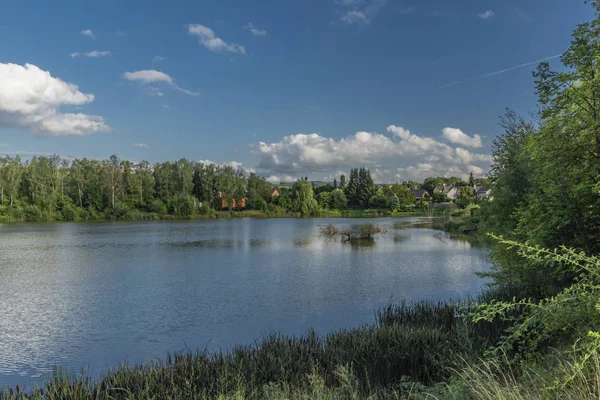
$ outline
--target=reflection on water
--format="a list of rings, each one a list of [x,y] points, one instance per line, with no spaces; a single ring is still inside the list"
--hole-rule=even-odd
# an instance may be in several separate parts
[[[269,243],[267,239],[259,239],[251,238],[245,241],[243,240],[219,239],[211,239],[192,241],[170,242],[165,244],[169,246],[184,247],[209,248],[239,249],[242,248],[252,248],[267,247]]]
[[[227,348],[236,343],[248,343],[273,329],[288,334],[299,334],[311,327],[324,332],[372,321],[375,309],[386,304],[391,297],[413,299],[447,299],[476,293],[485,283],[474,274],[490,268],[486,250],[434,230],[416,228],[421,220],[414,218],[400,222],[396,219],[379,219],[374,221],[388,231],[371,239],[344,243],[338,238],[328,241],[320,235],[318,226],[333,223],[341,227],[350,227],[352,220],[294,219],[232,220],[86,224],[0,225],[0,384],[29,384],[57,364],[77,371],[86,367],[95,375],[120,362],[138,362],[163,357],[167,352],[199,347]]]
[[[368,237],[366,238],[353,238],[347,241],[343,242],[345,244],[349,244],[352,248],[361,249],[368,249],[374,247],[376,242],[374,238],[372,237]]]

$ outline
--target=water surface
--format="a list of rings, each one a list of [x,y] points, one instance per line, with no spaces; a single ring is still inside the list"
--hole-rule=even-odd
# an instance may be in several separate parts
[[[474,274],[490,267],[486,251],[437,231],[413,226],[415,219],[376,219],[376,223],[387,227],[387,232],[371,241],[350,244],[323,238],[319,233],[319,226],[331,222],[341,225],[364,223],[368,220],[302,219],[237,219],[207,221],[22,225],[0,225],[0,386],[36,382],[57,364],[79,372],[83,367],[95,375],[120,362],[139,362],[164,357],[167,352],[199,347],[212,349],[227,348],[236,343],[249,343],[272,330],[299,335],[312,326],[321,333],[373,321],[375,309],[388,303],[392,299],[447,299],[476,294],[485,283]]]

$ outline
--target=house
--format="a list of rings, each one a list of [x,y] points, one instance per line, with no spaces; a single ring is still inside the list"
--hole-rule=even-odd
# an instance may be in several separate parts
[[[453,200],[457,199],[460,195],[460,188],[459,188],[455,186],[444,186],[443,188],[443,192],[449,200]]]
[[[275,197],[279,197],[280,195],[279,190],[278,192],[277,188],[273,188],[269,194],[270,199],[271,198]]]
[[[233,198],[231,202],[231,210],[240,209],[245,209],[246,207],[246,199],[244,198]],[[220,201],[220,205],[222,210],[226,209],[230,209],[229,205],[226,199],[221,197]]]
[[[230,204],[223,196],[221,192],[217,193],[218,204],[220,205],[220,209],[223,210],[227,209],[230,210],[238,210],[246,208],[246,198],[239,198],[235,193],[232,200]]]
[[[486,198],[490,195],[491,191],[491,189],[487,187],[483,186],[478,188],[476,187],[474,190],[474,196],[477,198]]]
[[[444,188],[445,186],[441,185],[443,186],[437,186],[433,189],[433,193],[435,194],[439,193],[443,193],[444,192]]]
[[[411,193],[415,194],[416,202],[419,203],[425,198],[429,197],[427,190],[421,189],[417,190],[411,190]]]

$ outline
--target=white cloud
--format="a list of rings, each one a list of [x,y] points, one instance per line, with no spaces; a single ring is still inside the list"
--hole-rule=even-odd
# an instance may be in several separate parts
[[[170,106],[167,104],[163,104],[162,107],[166,109],[170,109]]]
[[[81,33],[82,34],[92,39],[96,39],[96,35],[94,33],[91,29],[84,29],[86,30],[82,30]]]
[[[267,176],[266,180],[271,183],[273,184],[277,184],[281,182],[281,179],[279,177],[272,175],[268,177]]]
[[[163,72],[155,70],[140,70],[133,72],[125,72],[123,76],[126,79],[132,81],[138,81],[144,83],[153,83],[162,82],[170,84],[174,84],[174,80],[167,74]]]
[[[179,91],[192,96],[199,96],[199,93],[182,88],[176,84],[175,80],[170,76],[163,72],[155,70],[141,70],[133,72],[124,72],[123,77],[130,81],[135,81],[144,84],[166,84],[170,86],[175,90]],[[149,90],[149,94],[152,95],[162,96],[163,92],[152,86]]]
[[[0,63],[0,126],[21,127],[41,136],[82,135],[97,132],[106,132],[111,130],[101,116],[90,115],[79,113],[60,113],[59,109],[63,106],[80,106],[94,101],[94,95],[81,93],[76,85],[53,77],[47,72],[32,64],[21,65]]]
[[[246,51],[244,46],[234,43],[228,43],[216,36],[213,30],[203,25],[197,24],[191,24],[187,26],[189,34],[198,36],[200,43],[211,51],[223,51],[245,55]]]
[[[466,134],[459,129],[447,127],[443,129],[443,135],[445,139],[452,143],[456,144],[460,144],[469,147],[478,148],[483,147],[482,141],[480,136],[476,134],[471,137]]]
[[[243,27],[246,29],[250,30],[250,31],[254,36],[258,37],[262,37],[267,35],[267,31],[265,30],[261,30],[257,28],[250,22],[245,26]]]
[[[371,22],[370,21],[367,17],[362,11],[353,10],[349,11],[348,11],[340,17],[341,21],[342,21],[349,24],[359,23],[360,24],[368,24]]]
[[[388,0],[337,0],[339,19],[343,22],[350,25],[356,24],[357,25],[368,25],[388,2]]]
[[[213,164],[213,165],[222,167],[225,166],[229,166],[236,170],[241,170],[245,173],[248,174],[252,173],[256,173],[256,169],[251,167],[244,166],[242,163],[235,161],[226,162],[222,163],[217,163],[210,160],[206,159],[202,160],[197,161],[202,164]]]
[[[340,139],[328,138],[316,133],[310,134],[298,134],[286,136],[278,141],[269,143],[259,142],[253,153],[259,158],[258,170],[266,176],[272,175],[278,177],[282,175],[301,176],[318,173],[320,177],[324,173],[331,174],[354,167],[365,166],[371,168],[382,183],[393,178],[397,168],[418,159],[423,160],[418,171],[414,169],[402,170],[404,174],[409,173],[413,175],[424,174],[427,166],[436,174],[444,177],[446,173],[457,174],[468,174],[473,165],[481,162],[481,168],[487,168],[491,160],[491,155],[474,153],[459,147],[455,148],[429,137],[421,137],[402,127],[391,125],[386,129],[391,136],[379,133],[361,132]]]
[[[395,176],[398,180],[403,181],[412,180],[420,182],[429,177],[457,177],[467,180],[471,171],[475,177],[481,177],[485,175],[485,172],[483,168],[473,165],[462,166],[452,165],[447,165],[436,163],[418,163],[414,165],[398,168]]]
[[[135,147],[146,149],[150,148],[151,147],[147,144],[143,143],[133,143],[132,145]]]
[[[492,159],[491,155],[485,154],[481,154],[473,153],[465,149],[459,147],[454,150],[459,160],[464,164],[470,164],[474,162],[486,162],[491,163]]]
[[[164,61],[164,58],[160,56],[156,55],[158,56],[154,56],[153,61],[154,62],[160,62]]]
[[[74,58],[82,56],[90,58],[95,58],[107,56],[111,55],[111,51],[100,51],[94,50],[94,51],[82,53],[74,52],[76,53],[71,53],[70,57]]]
[[[478,14],[477,16],[482,19],[488,19],[494,16],[496,14],[491,10],[485,10],[487,11]]]

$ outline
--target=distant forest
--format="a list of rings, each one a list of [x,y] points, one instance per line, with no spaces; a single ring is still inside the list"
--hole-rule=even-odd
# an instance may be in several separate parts
[[[467,183],[458,178],[427,178],[423,184],[411,181],[400,184],[376,185],[367,168],[352,169],[348,177],[342,175],[332,183],[314,185],[305,178],[294,183],[274,185],[254,173],[248,175],[230,166],[222,166],[183,159],[173,162],[151,164],[145,161],[136,163],[113,156],[105,160],[76,159],[71,162],[56,155],[34,157],[30,160],[23,160],[19,157],[0,158],[0,221],[132,219],[155,219],[167,216],[179,216],[210,215],[216,211],[237,209],[241,208],[276,214],[297,213],[308,215],[322,210],[367,209],[371,208],[397,210],[415,207],[416,198],[412,190],[424,188],[430,193],[430,201],[447,201],[432,194],[436,185],[454,185],[466,187],[486,183],[481,178]],[[470,193],[465,193],[464,197],[467,201]]]

